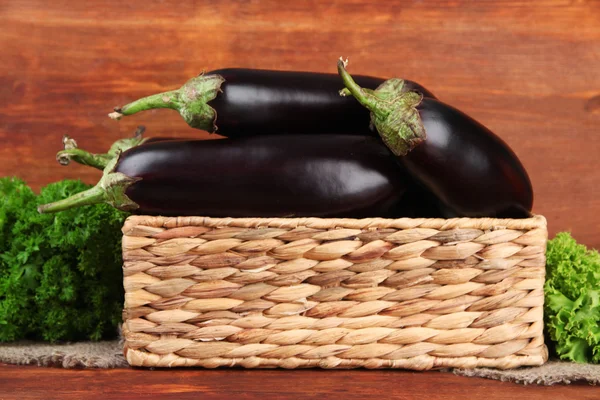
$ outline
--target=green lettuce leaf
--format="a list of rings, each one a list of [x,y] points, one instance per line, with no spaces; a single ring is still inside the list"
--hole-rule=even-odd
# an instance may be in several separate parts
[[[562,359],[583,363],[600,363],[600,254],[595,250],[589,250],[584,246],[580,244],[568,233],[562,232],[548,242],[547,253],[547,274],[545,286],[545,319],[546,329],[550,338],[554,342],[556,354]]]

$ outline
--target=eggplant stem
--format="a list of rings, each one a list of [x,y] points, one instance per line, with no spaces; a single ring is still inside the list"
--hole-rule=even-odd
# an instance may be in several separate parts
[[[116,107],[113,112],[107,115],[112,119],[118,120],[122,117],[134,114],[139,112],[153,109],[166,108],[176,110],[181,115],[188,125],[194,128],[205,130],[209,132],[215,132],[217,129],[216,123],[217,113],[208,103],[214,99],[222,91],[221,87],[225,80],[221,75],[215,74],[202,74],[190,79],[178,89],[155,94],[138,99],[122,107]]]
[[[347,61],[340,58],[337,64],[338,72],[347,88],[339,92],[340,96],[352,95],[366,108],[371,112],[371,126],[375,128],[387,147],[397,156],[404,156],[416,146],[426,139],[426,133],[417,107],[424,97],[418,92],[406,90],[404,80],[396,78],[389,79],[384,82],[375,90],[361,88],[346,70]]]
[[[118,111],[114,111],[114,112],[108,114],[109,118],[113,119],[114,120],[120,120],[123,115],[122,113]]]
[[[90,166],[100,170],[104,170],[110,161],[120,153],[137,146],[144,142],[143,134],[145,130],[145,126],[138,126],[133,137],[117,140],[111,147],[107,153],[99,154],[94,154],[77,147],[76,141],[67,135],[63,136],[64,149],[58,152],[56,156],[57,161],[62,165],[68,165],[70,161],[74,161],[80,164]]]
[[[130,177],[120,172],[116,172],[116,168],[120,157],[120,151],[107,164],[103,172],[102,177],[94,187],[69,197],[52,203],[41,205],[37,208],[39,213],[54,213],[77,207],[105,203],[123,211],[132,211],[140,207],[126,195],[127,189],[132,185],[142,179],[137,177]]]
[[[63,150],[57,153],[56,158],[58,162],[62,165],[68,165],[71,160],[72,160],[80,164],[90,166],[97,169],[102,170],[106,167],[107,163],[110,161],[110,157],[106,154],[93,154],[81,149],[77,148],[72,148]]]
[[[125,211],[131,211],[140,207],[126,195],[126,190],[133,184],[142,179],[137,177],[130,177],[116,170],[120,156],[123,152],[144,142],[143,134],[145,130],[145,126],[138,126],[133,137],[122,139],[115,142],[106,154],[92,154],[76,147],[77,143],[71,138],[65,135],[63,139],[65,149],[57,154],[57,160],[66,165],[71,160],[103,170],[103,176],[94,187],[67,198],[51,203],[38,206],[38,213],[51,213],[63,211],[77,207],[102,203],[106,203],[118,209]]]
[[[41,205],[37,208],[39,213],[53,213],[62,211],[81,206],[97,204],[104,202],[106,199],[106,192],[99,186],[95,186],[85,191],[81,192],[69,197],[52,203]]]
[[[337,64],[338,73],[339,73],[346,88],[340,91],[340,96],[347,96],[351,94],[353,96],[364,106],[371,111],[375,111],[377,107],[377,102],[372,93],[371,93],[359,86],[345,68],[349,61],[345,61],[340,57]]]
[[[124,116],[131,115],[143,111],[152,109],[167,108],[176,110],[180,110],[179,97],[179,90],[172,90],[144,97],[134,101],[122,107],[116,107],[113,113],[108,114],[111,119],[117,120]]]

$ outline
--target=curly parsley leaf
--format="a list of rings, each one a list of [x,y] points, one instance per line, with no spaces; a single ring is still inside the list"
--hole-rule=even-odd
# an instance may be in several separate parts
[[[38,205],[62,199],[89,188],[80,181],[68,180],[53,183],[43,188],[37,197],[23,180],[15,178],[0,178],[0,342],[22,339],[42,339],[50,341],[91,339],[96,340],[115,336],[120,322],[123,300],[121,244],[120,229],[127,215],[107,205],[97,205],[78,208],[55,214],[40,214],[37,210]]]

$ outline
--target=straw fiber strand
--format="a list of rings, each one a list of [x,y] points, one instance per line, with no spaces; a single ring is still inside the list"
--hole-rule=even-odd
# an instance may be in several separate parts
[[[490,219],[315,219],[245,219],[189,217],[174,218],[133,216],[123,226],[124,287],[126,291],[124,317],[125,355],[131,366],[200,366],[210,368],[224,366],[302,368],[402,368],[413,369],[494,367],[502,369],[543,364],[548,356],[543,340],[543,290],[547,232],[543,216],[520,220]]]

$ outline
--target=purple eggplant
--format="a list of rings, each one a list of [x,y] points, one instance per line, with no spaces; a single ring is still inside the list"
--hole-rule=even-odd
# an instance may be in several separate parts
[[[39,212],[55,212],[78,206],[106,202],[119,209],[145,215],[187,216],[194,215],[217,217],[390,217],[397,211],[407,186],[402,169],[398,167],[394,156],[377,137],[350,135],[268,135],[234,139],[200,140],[174,140],[128,143],[127,147],[116,144],[113,148],[124,150],[104,164],[100,161],[95,167],[104,167],[103,177],[97,186],[64,200],[42,206]],[[62,158],[69,159],[70,149],[60,153]]]
[[[170,108],[178,111],[191,127],[233,138],[257,135],[286,134],[347,134],[374,135],[368,128],[369,112],[351,99],[340,97],[338,93],[340,86],[339,77],[335,74],[308,72],[230,68],[217,70],[192,78],[179,89],[142,98],[122,107],[117,107],[110,117],[116,119],[145,110],[160,108]],[[383,83],[384,79],[367,76],[356,76],[357,81],[363,86],[374,89]],[[405,90],[417,91],[427,97],[434,97],[432,93],[417,83],[406,80]]]
[[[530,216],[533,204],[533,190],[528,174],[516,155],[505,142],[483,125],[459,110],[436,99],[424,97],[420,92],[406,91],[402,79],[389,79],[376,90],[364,89],[347,73],[344,60],[338,60],[338,71],[346,88],[339,92],[343,96],[353,95],[371,114],[371,127],[375,128],[388,148],[395,154],[400,165],[422,186],[423,190],[432,194],[439,200],[446,216],[518,218]]]

